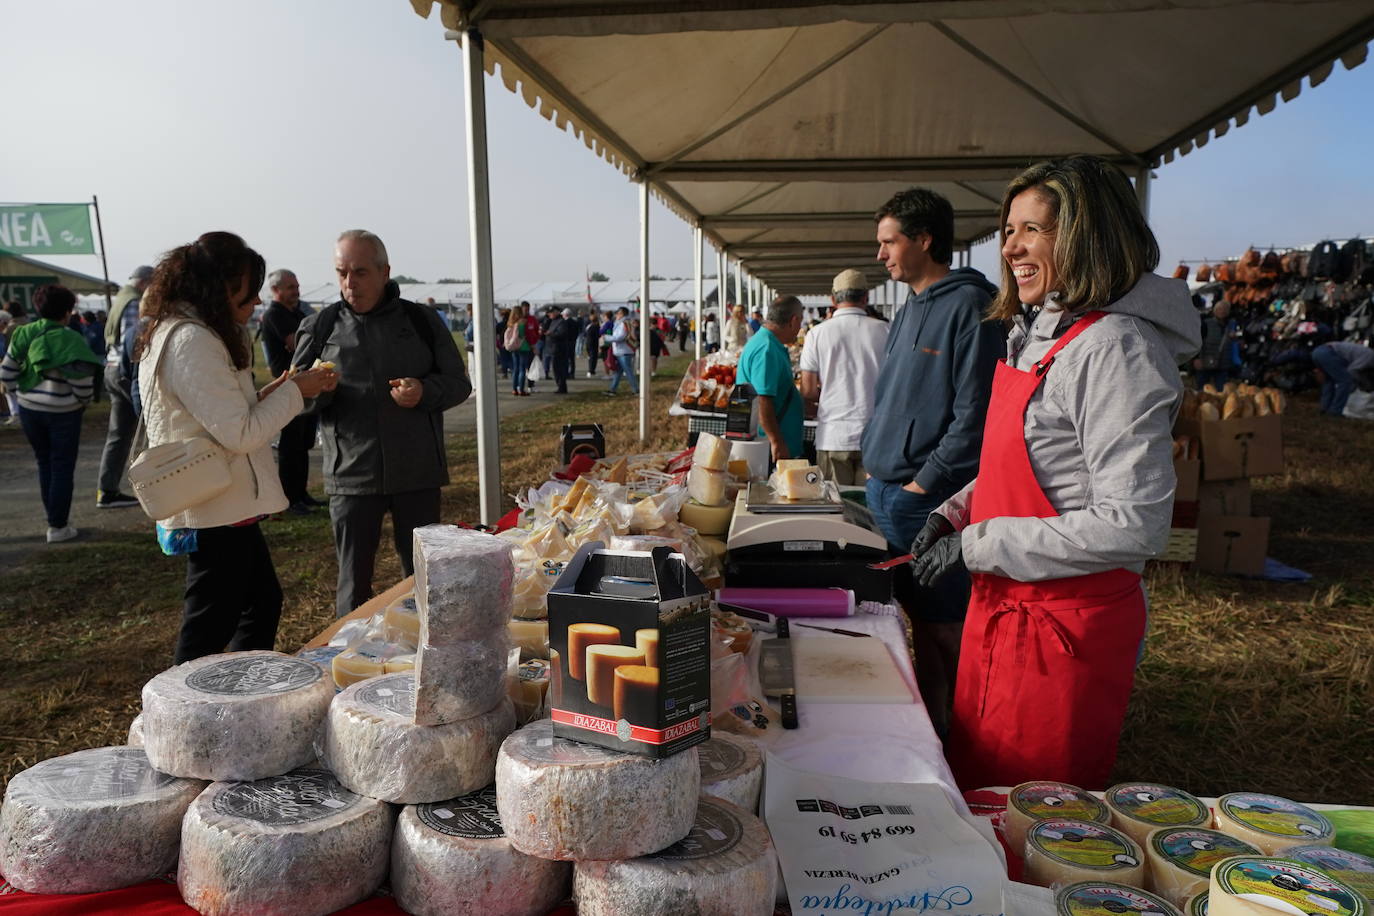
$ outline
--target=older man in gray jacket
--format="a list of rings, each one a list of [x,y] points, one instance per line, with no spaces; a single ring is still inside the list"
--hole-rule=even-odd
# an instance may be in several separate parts
[[[407,575],[413,574],[412,530],[440,521],[440,488],[449,482],[443,435],[443,411],[465,401],[473,389],[457,347],[434,311],[400,298],[398,285],[390,281],[389,257],[380,238],[364,230],[350,230],[339,236],[334,255],[342,299],[303,321],[293,363],[301,369],[321,360],[334,363],[339,377],[337,389],[318,398],[313,405],[321,420],[325,480],[338,558],[337,613],[342,617],[369,599],[383,519],[391,512],[395,546]]]

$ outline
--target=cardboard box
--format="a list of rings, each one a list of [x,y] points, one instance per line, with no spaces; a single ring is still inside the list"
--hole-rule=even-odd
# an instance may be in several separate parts
[[[1198,437],[1201,443],[1202,476],[1205,481],[1223,480],[1282,473],[1284,469],[1281,414],[1268,416],[1210,421],[1191,420],[1178,422],[1175,433]]]
[[[567,466],[575,455],[586,455],[595,459],[605,458],[605,437],[601,424],[569,424],[563,426],[560,445],[561,458],[563,466]]]
[[[1270,519],[1261,517],[1221,516],[1204,516],[1199,521],[1196,567],[1205,572],[1224,574],[1259,575],[1263,572],[1270,530]]]
[[[1175,459],[1173,463],[1177,480],[1175,503],[1187,503],[1197,501],[1202,464],[1200,460],[1194,459]]]
[[[550,703],[554,735],[655,758],[668,757],[710,738],[710,594],[680,554],[659,546],[651,552],[606,550],[595,541],[580,548],[548,595],[551,676]]]
[[[1203,482],[1199,487],[1198,516],[1250,516],[1252,511],[1251,506],[1251,485],[1248,479]]]

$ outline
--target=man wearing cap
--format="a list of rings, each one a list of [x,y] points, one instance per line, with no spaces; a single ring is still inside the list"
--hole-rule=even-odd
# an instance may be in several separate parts
[[[818,404],[816,436],[817,463],[826,477],[844,485],[864,484],[865,476],[861,447],[863,431],[871,418],[876,384],[888,336],[888,324],[867,315],[868,282],[860,271],[850,268],[836,276],[832,285],[833,316],[805,335],[800,362],[800,388],[803,399]]]
[[[115,296],[105,325],[106,359],[104,377],[110,403],[107,437],[103,448],[99,469],[97,496],[97,508],[125,508],[139,505],[136,499],[121,492],[119,486],[129,455],[137,421],[131,394],[132,379],[126,375],[122,359],[125,339],[137,333],[141,297],[150,284],[154,271],[151,266],[141,265],[132,272],[128,281]]]

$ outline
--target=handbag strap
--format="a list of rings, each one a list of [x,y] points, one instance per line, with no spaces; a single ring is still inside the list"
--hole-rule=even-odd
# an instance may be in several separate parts
[[[184,318],[173,323],[164,335],[154,359],[152,373],[150,377],[150,390],[156,382],[162,358],[170,344],[172,336],[180,327],[200,323],[188,318]],[[147,433],[145,420],[147,400],[143,399],[144,409],[139,411],[136,426],[131,444],[134,456],[140,455],[144,448],[139,446],[140,437],[142,438],[143,446],[147,446]]]

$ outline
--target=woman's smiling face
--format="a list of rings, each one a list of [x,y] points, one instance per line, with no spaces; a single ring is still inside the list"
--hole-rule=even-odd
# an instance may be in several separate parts
[[[1043,305],[1048,294],[1056,288],[1057,280],[1054,258],[1055,220],[1050,198],[1036,187],[1019,193],[1011,202],[1004,232],[1003,257],[1010,266],[1017,285],[1021,302],[1036,306]]]

